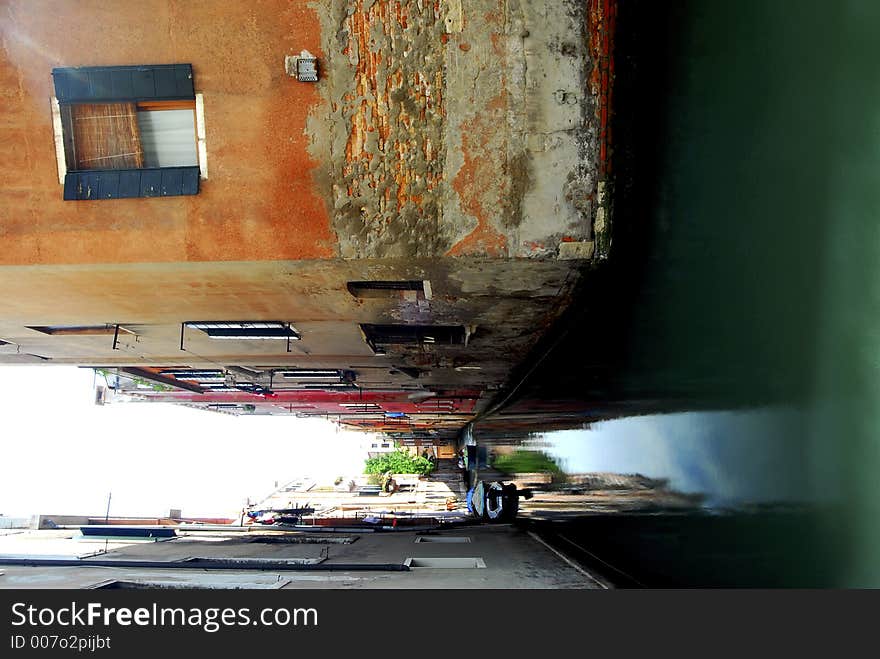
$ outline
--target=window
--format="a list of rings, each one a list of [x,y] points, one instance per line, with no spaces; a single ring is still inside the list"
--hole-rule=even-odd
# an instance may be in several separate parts
[[[456,411],[457,407],[454,401],[449,399],[431,398],[426,400],[415,402],[420,412],[435,412],[452,413]]]
[[[120,325],[104,324],[106,325],[88,326],[29,326],[28,328],[48,335],[73,336],[101,336],[110,335],[113,337],[112,342],[112,348],[115,350],[119,349],[118,345],[120,333],[132,335],[137,341],[137,333]]]
[[[199,178],[207,172],[198,154],[204,155],[204,128],[197,111],[198,100],[194,92],[192,66],[188,64],[175,65],[63,68],[53,69],[57,103],[56,140],[60,137],[59,168],[63,172],[64,200],[85,200],[190,195],[199,193]]]
[[[365,412],[376,411],[381,410],[381,407],[375,404],[371,403],[339,403],[339,406],[345,408],[349,411],[354,412]]]
[[[30,329],[46,334],[51,335],[84,336],[91,336],[114,335],[119,331],[134,334],[132,331],[115,325],[106,324],[95,326],[29,326]]]
[[[141,103],[137,104],[137,118],[145,167],[153,167],[160,168],[167,167],[198,166],[195,105],[193,100],[183,102],[158,102],[146,104]]]
[[[197,167],[199,163],[197,151],[195,100],[187,101],[154,101],[146,103],[89,103],[69,104],[59,107],[63,139],[65,167],[71,171],[100,170],[151,169],[177,167]]]
[[[431,300],[432,292],[430,282],[426,280],[376,280],[374,281],[352,281],[347,284],[348,291],[357,298],[384,298],[398,296],[405,298],[410,297],[419,300]]]
[[[228,386],[224,384],[200,384],[199,386],[206,390],[215,393],[233,393],[240,392],[263,395],[269,395],[273,393],[271,390],[256,383],[244,382],[235,382]]]
[[[213,339],[244,340],[259,340],[270,339],[299,340],[300,336],[292,326],[288,323],[277,321],[224,321],[220,322],[193,321],[185,323],[185,326],[201,330]]]
[[[294,369],[290,370],[281,371],[280,374],[285,380],[293,381],[293,384],[308,387],[324,388],[329,387],[348,387],[356,380],[356,373],[351,371],[328,369]]]
[[[344,377],[344,371],[331,369],[294,369],[281,372],[281,374],[284,378],[301,380],[322,381],[338,381]]]
[[[464,326],[375,324],[361,324],[365,339],[374,351],[387,344],[452,345],[466,345],[469,334]]]
[[[165,369],[160,371],[161,375],[173,377],[177,380],[181,380],[195,383],[204,388],[208,388],[221,387],[225,385],[226,379],[224,371],[212,369],[203,370],[189,369]]]

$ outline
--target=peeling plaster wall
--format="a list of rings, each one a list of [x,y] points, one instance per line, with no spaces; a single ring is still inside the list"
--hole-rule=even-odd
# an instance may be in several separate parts
[[[587,77],[590,66],[587,49],[585,9],[582,2],[542,3],[523,2],[524,24],[530,35],[524,38],[525,70],[525,104],[528,112],[527,148],[532,174],[531,184],[523,200],[523,221],[520,227],[520,250],[541,249],[541,241],[548,241],[543,247],[553,249],[560,238],[574,238],[579,241],[590,239],[596,181],[595,125],[592,119],[594,98],[588,93]],[[537,24],[545,28],[536,34],[527,27]]]
[[[333,224],[339,238],[341,255],[346,258],[382,257],[419,257],[442,253],[452,236],[443,226],[439,195],[444,177],[443,129],[445,120],[443,38],[446,30],[439,0],[353,0],[347,3],[334,2],[334,9],[322,12],[329,72],[325,90],[329,96],[332,178],[331,203],[334,211]],[[320,131],[321,117],[313,117],[310,127]]]
[[[586,6],[573,0],[558,0],[537,4],[514,0],[353,0],[315,5],[322,24],[328,76],[322,88],[331,115],[313,111],[308,125],[315,155],[329,144],[332,220],[343,258],[427,257],[434,256],[554,257],[561,242],[589,240],[596,181],[595,131],[592,119],[593,98],[588,89],[589,55],[586,34]]]
[[[293,3],[283,0],[233,3],[211,0],[197,6],[183,0],[148,0],[111,9],[101,2],[54,3],[47,0],[0,0],[0,72],[5,147],[0,152],[0,236],[7,241],[0,260],[8,264],[321,258],[403,258],[444,256],[555,257],[560,242],[589,240],[596,185],[594,95],[587,83],[590,72],[586,3],[573,0],[317,0]],[[53,66],[192,62],[198,91],[204,92],[210,177],[197,197],[64,203],[57,179],[49,98]],[[322,79],[315,85],[294,82],[283,70],[283,57],[306,48],[318,55]]]
[[[591,119],[592,97],[585,86],[589,64],[586,39],[586,13],[582,3],[565,0],[537,3],[515,0],[491,0],[464,3],[464,28],[457,38],[460,47],[447,52],[449,92],[448,164],[451,186],[445,207],[447,221],[463,224],[467,230],[448,252],[452,255],[483,254],[518,257],[554,256],[561,240],[589,240],[595,165],[594,133]]]
[[[328,185],[321,162],[309,156],[304,128],[309,111],[322,102],[316,86],[294,82],[284,71],[284,56],[305,48],[321,56],[319,24],[314,10],[304,2],[257,0],[247,2],[168,0],[55,2],[50,0],[0,0],[0,125],[4,131],[0,151],[0,264],[26,264],[331,258],[338,254],[325,200],[319,190]],[[53,94],[52,67],[129,65],[191,62],[194,68],[196,91],[204,94],[209,176],[195,197],[64,202],[57,174],[50,99]]]

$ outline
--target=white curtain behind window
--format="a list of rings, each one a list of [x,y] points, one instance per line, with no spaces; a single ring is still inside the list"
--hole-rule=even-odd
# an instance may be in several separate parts
[[[137,112],[144,158],[144,167],[169,167],[198,165],[195,124],[193,111],[188,109],[178,110],[143,111]]]

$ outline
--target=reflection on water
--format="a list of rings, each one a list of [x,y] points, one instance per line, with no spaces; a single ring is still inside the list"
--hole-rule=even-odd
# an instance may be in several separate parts
[[[597,423],[582,428],[525,434],[517,441],[511,433],[503,442],[494,437],[482,442],[487,463],[476,468],[477,479],[511,482],[533,495],[520,501],[519,524],[540,535],[545,541],[618,587],[822,587],[840,585],[845,568],[844,532],[845,490],[835,451],[810,446],[808,416],[791,409],[763,409],[644,416]],[[474,435],[480,444],[479,427]]]
[[[679,587],[796,586],[819,587],[837,585],[841,579],[843,486],[835,451],[810,446],[808,416],[791,409],[766,409],[743,411],[700,412],[645,416],[595,423],[587,427],[523,435],[520,441],[488,442],[486,466],[476,470],[480,479],[502,480],[531,491],[532,498],[521,501],[519,523],[541,535],[543,539],[619,587]]]
[[[569,476],[591,472],[608,472],[620,474],[638,474],[654,479],[664,479],[669,490],[700,496],[700,506],[712,508],[735,508],[752,505],[831,503],[840,492],[832,462],[811,463],[816,454],[809,451],[803,429],[803,417],[792,409],[729,412],[701,412],[646,416],[597,423],[585,429],[555,431],[538,435],[524,445],[550,455]]]

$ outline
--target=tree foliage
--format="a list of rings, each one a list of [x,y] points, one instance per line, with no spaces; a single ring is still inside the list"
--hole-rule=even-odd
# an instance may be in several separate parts
[[[554,479],[564,477],[564,472],[556,460],[544,452],[519,449],[510,454],[500,455],[496,457],[493,463],[493,467],[504,474],[527,473],[549,473],[553,475]]]
[[[433,470],[434,466],[428,459],[418,456],[410,455],[406,450],[399,450],[387,453],[366,460],[365,473],[370,474],[382,474],[388,472],[396,474],[414,474],[427,475]]]

